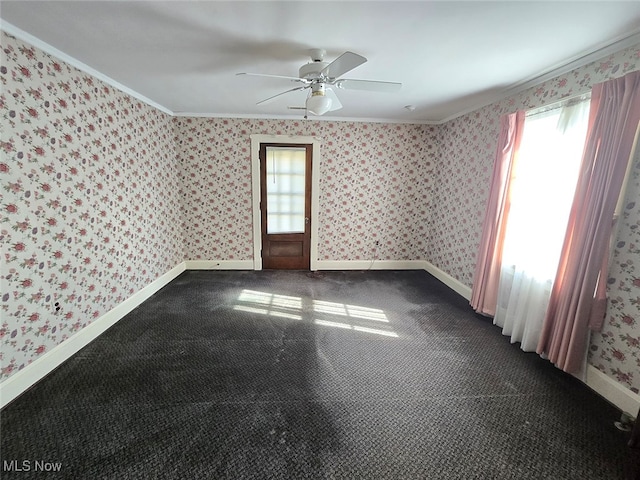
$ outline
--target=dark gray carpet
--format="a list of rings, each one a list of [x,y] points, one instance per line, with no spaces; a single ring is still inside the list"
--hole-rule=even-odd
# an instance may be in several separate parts
[[[1,412],[3,478],[144,479],[326,479],[624,479],[633,464],[627,445],[628,435],[613,427],[621,413],[580,383],[533,354],[525,354],[486,319],[475,315],[465,301],[423,271],[321,272],[186,272]],[[60,473],[35,471],[36,461],[61,462]],[[8,472],[11,459],[31,470]]]

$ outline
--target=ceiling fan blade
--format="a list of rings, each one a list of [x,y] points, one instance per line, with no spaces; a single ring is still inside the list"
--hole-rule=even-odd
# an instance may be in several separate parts
[[[257,103],[256,105],[260,105],[268,102],[280,96],[294,91],[303,90],[307,88],[309,88],[305,86],[301,87],[297,87],[277,94],[267,98]]]
[[[320,73],[326,77],[333,79],[337,78],[348,72],[367,61],[365,57],[359,55],[348,51],[341,55],[323,69]]]
[[[379,92],[395,92],[400,90],[402,84],[397,82],[371,81],[367,80],[343,79],[335,82],[334,85],[338,88],[342,89],[359,90]]]
[[[306,79],[304,79],[297,77],[286,76],[266,74],[252,73],[240,72],[242,73],[237,73],[236,76],[253,76],[273,78],[284,79],[297,82],[301,82],[307,84],[310,82]]]
[[[326,89],[325,87],[325,96],[326,96],[332,100],[331,109],[330,107],[329,111],[333,111],[341,109],[343,107],[340,101],[335,93],[332,89],[327,87]]]

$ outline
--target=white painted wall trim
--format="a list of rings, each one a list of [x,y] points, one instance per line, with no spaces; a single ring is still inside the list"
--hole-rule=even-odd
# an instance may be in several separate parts
[[[196,112],[176,111],[173,115],[177,117],[196,118],[244,119],[255,119],[303,121],[307,123],[312,122],[333,122],[380,123],[399,124],[422,125],[438,125],[442,123],[441,121],[427,120],[381,118],[365,117],[337,117],[329,115],[316,116],[306,119],[304,117],[304,113],[298,115],[256,114],[221,113],[207,112]]]
[[[595,392],[624,412],[628,412],[632,417],[636,417],[640,409],[640,395],[633,392],[615,380],[588,363],[584,383]],[[434,265],[427,261],[423,261],[425,270],[469,301],[471,297],[471,289]]]
[[[637,44],[640,40],[640,31],[636,29],[604,43],[593,47],[573,57],[565,60],[515,84],[506,87],[500,90],[483,102],[473,105],[445,118],[436,120],[401,120],[395,119],[338,117],[324,116],[311,119],[315,121],[348,122],[359,122],[440,125],[444,124],[466,114],[519,93],[527,89],[604,57],[611,53],[619,51]],[[263,115],[257,114],[249,115],[209,112],[174,112],[74,58],[32,35],[5,21],[0,18],[0,29],[85,72],[147,104],[173,116],[186,117],[228,118],[271,119],[302,120],[302,116],[284,115]]]
[[[254,266],[253,260],[189,260],[185,262],[186,266],[186,270],[253,270]]]
[[[252,206],[253,222],[253,241],[254,253],[253,270],[262,270],[262,259],[261,255],[262,245],[262,236],[260,202],[260,166],[259,151],[261,143],[289,143],[312,144],[312,178],[311,207],[310,270],[317,270],[316,261],[318,254],[318,242],[319,196],[321,153],[321,139],[311,136],[250,134],[251,143]]]
[[[424,269],[423,262],[419,260],[341,260],[337,261],[327,260],[315,261],[317,270],[333,270],[337,271],[346,270],[420,270]]]
[[[62,343],[47,352],[0,384],[0,407],[1,409],[28,389],[99,336],[138,306],[170,282],[185,270],[185,263],[183,262],[175,267],[81,330]]]
[[[589,50],[578,54],[527,78],[504,88],[489,97],[485,101],[464,109],[437,122],[439,124],[445,124],[459,117],[475,111],[486,106],[516,95],[528,89],[541,84],[547,81],[593,62],[601,59],[611,54],[633,46],[640,42],[640,30],[637,29],[630,33],[628,32],[614,39],[593,47]]]
[[[167,108],[133,90],[78,60],[52,46],[34,36],[3,20],[0,20],[0,28],[8,34],[28,43],[45,52],[78,69],[125,93],[130,96],[139,100],[169,115],[173,116],[173,112]]]
[[[250,260],[214,260],[206,261],[196,260],[181,263],[77,333],[1,383],[0,388],[0,409],[4,407],[79,351],[142,303],[186,270],[253,270],[254,263]],[[465,298],[470,299],[470,289],[446,273],[426,261],[420,260],[382,260],[368,261],[316,261],[317,270],[425,270],[444,283]],[[640,409],[640,396],[625,387],[593,366],[587,364],[586,385],[621,410],[635,417]]]
[[[317,262],[319,247],[319,222],[320,200],[320,165],[322,161],[320,146],[321,147],[320,139],[314,138],[312,142],[312,180],[311,203],[311,210],[310,267],[311,271],[317,270]]]
[[[440,269],[429,262],[425,260],[423,262],[424,266],[423,268],[429,273],[466,299],[469,300],[471,299],[471,288],[465,285],[450,275]]]
[[[628,413],[633,417],[637,416],[640,409],[640,396],[624,386],[595,367],[591,365],[587,365],[586,374],[586,385],[621,410]]]
[[[422,269],[436,278],[457,293],[469,301],[471,297],[471,288],[463,284],[453,277],[432,264],[425,260],[363,260],[351,261],[353,260],[341,261],[324,260],[316,262],[317,270],[418,270]]]

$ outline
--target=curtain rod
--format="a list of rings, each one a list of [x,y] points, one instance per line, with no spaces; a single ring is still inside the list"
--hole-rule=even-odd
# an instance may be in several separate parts
[[[532,116],[566,106],[573,102],[585,101],[591,98],[591,91],[587,91],[579,94],[570,95],[548,104],[538,107],[533,108],[525,112],[525,116]]]

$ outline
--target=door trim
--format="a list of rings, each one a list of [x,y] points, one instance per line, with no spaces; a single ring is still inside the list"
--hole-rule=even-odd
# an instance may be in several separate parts
[[[253,270],[262,270],[262,236],[260,202],[260,166],[259,151],[261,143],[295,143],[312,145],[312,175],[311,198],[310,267],[311,272],[317,270],[318,256],[318,233],[319,189],[319,166],[321,162],[320,148],[321,142],[318,138],[310,136],[250,134],[251,145],[252,204],[253,238]]]

